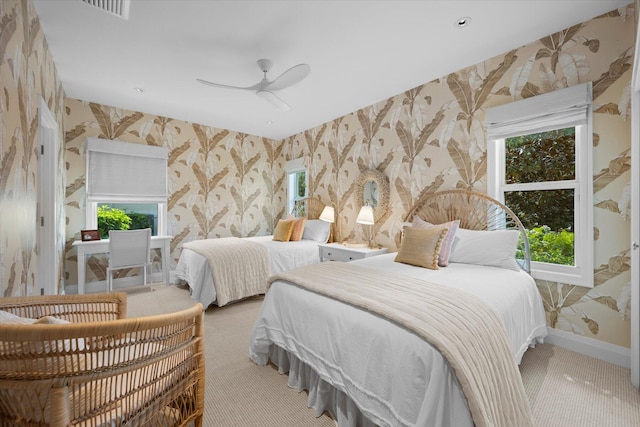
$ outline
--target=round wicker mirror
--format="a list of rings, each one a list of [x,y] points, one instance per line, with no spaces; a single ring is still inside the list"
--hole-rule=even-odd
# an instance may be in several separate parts
[[[374,220],[377,221],[385,214],[388,208],[390,187],[388,179],[382,172],[373,169],[367,170],[361,173],[356,182],[355,194],[357,209],[360,210],[362,206],[368,205],[372,207],[374,212]]]

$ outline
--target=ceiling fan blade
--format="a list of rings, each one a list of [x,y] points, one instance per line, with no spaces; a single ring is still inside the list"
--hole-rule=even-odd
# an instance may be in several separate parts
[[[310,71],[310,66],[307,64],[299,64],[293,67],[292,67],[284,72],[274,80],[266,85],[263,89],[276,90],[284,89],[297,83],[302,80],[309,75]]]
[[[271,92],[266,90],[258,90],[256,93],[258,96],[266,100],[278,108],[282,111],[288,111],[292,108],[284,101]]]
[[[252,90],[257,90],[261,88],[261,83],[258,83],[252,86],[246,87],[242,87],[227,85],[215,83],[200,79],[195,79],[199,82],[203,84],[215,87],[223,88],[228,89]]]

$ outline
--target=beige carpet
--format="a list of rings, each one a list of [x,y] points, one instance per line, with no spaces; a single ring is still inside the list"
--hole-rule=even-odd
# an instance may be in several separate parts
[[[286,376],[278,374],[274,368],[256,366],[248,358],[249,335],[261,304],[262,298],[255,298],[221,308],[210,308],[205,312],[206,382],[204,426],[259,426],[272,427],[335,426],[334,422],[326,415],[316,418],[313,410],[306,407],[306,394],[288,388]],[[545,343],[527,351],[520,366],[524,385],[528,395],[537,427],[640,427],[640,392],[630,385],[629,370]],[[193,302],[185,288],[156,286],[153,292],[137,293],[129,296],[128,313],[129,317],[174,311],[191,306]]]

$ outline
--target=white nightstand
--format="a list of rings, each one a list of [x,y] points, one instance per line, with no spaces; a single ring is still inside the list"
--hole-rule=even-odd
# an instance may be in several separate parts
[[[348,262],[353,260],[362,259],[387,253],[389,248],[371,249],[367,248],[347,247],[342,244],[336,243],[319,245],[319,251],[320,261],[335,261]]]

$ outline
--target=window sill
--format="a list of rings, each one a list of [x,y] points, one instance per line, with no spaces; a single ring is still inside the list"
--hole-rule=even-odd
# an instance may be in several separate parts
[[[531,271],[531,275],[534,279],[560,283],[585,287],[593,289],[594,283],[593,271],[588,276],[581,274],[578,268],[566,268],[570,271],[560,272],[537,268],[532,266]]]

